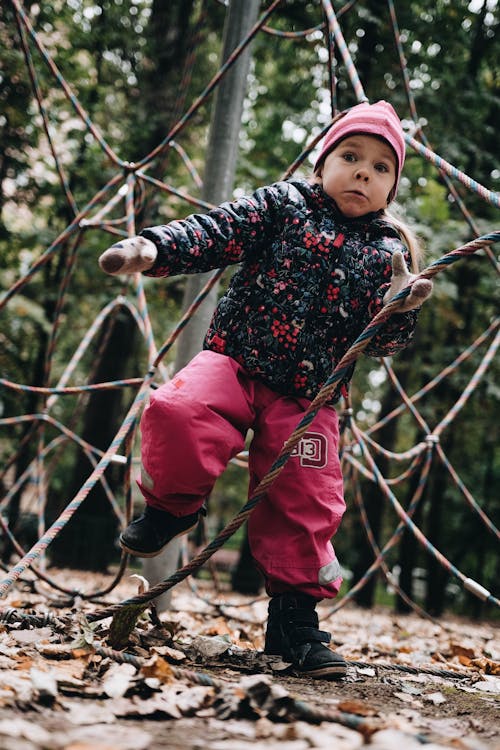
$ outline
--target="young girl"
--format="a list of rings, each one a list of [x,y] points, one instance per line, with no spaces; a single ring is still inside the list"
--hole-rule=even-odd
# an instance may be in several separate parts
[[[255,433],[249,451],[250,492],[257,486],[337,362],[386,301],[413,280],[403,257],[417,270],[417,249],[406,231],[387,217],[386,206],[395,197],[405,157],[405,143],[399,119],[389,103],[359,104],[337,118],[326,135],[311,180],[292,179],[259,189],[250,196],[226,203],[209,212],[141,231],[140,236],[116,243],[100,256],[101,269],[110,274],[141,272],[152,277],[201,272],[237,263],[241,264],[219,302],[205,339],[203,350],[168,383],[154,391],[142,417],[142,465],[139,486],[146,500],[145,512],[122,532],[120,542],[125,551],[142,558],[157,555],[173,538],[192,529],[215,482],[231,458],[243,449],[249,427]],[[352,377],[352,369],[338,385],[331,403],[321,408],[285,467],[247,520],[251,551],[266,580],[266,590],[271,597],[264,652],[281,656],[301,674],[330,679],[346,675],[346,661],[327,647],[331,635],[319,630],[315,602],[338,594],[342,573],[331,543],[345,510],[338,447],[338,416],[333,406]],[[365,351],[375,357],[394,354],[408,344],[414,330],[418,308],[431,293],[431,281],[417,280],[397,311]]]

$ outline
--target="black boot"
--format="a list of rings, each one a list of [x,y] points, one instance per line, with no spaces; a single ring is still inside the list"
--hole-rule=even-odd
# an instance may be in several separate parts
[[[200,513],[206,514],[205,505],[197,512],[185,516],[177,517],[168,512],[147,505],[142,515],[131,523],[122,533],[119,538],[120,546],[127,552],[138,557],[152,557],[158,555],[172,539],[187,533],[196,526]]]
[[[317,678],[328,679],[340,679],[346,675],[347,667],[345,660],[326,646],[331,640],[330,634],[319,630],[318,616],[315,610],[316,599],[304,594],[285,593],[271,598],[269,605],[269,614],[267,626],[264,653],[281,656],[284,661],[292,663],[297,673]]]

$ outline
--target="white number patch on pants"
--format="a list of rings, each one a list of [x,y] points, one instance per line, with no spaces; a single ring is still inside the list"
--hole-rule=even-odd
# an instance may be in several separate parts
[[[319,468],[324,468],[327,464],[327,440],[324,434],[313,432],[306,432],[291,453],[291,457],[298,457],[300,461],[300,465],[304,467]]]

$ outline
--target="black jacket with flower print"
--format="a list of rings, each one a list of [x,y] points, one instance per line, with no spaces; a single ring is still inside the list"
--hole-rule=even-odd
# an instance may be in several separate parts
[[[393,252],[400,249],[409,263],[408,251],[394,227],[375,213],[354,219],[346,219],[321,187],[299,179],[279,182],[256,190],[251,196],[225,203],[203,215],[192,215],[183,220],[143,230],[141,235],[153,241],[158,249],[157,260],[146,276],[163,276],[201,272],[234,264],[241,264],[219,302],[204,341],[204,348],[232,357],[251,374],[279,393],[312,399],[343,355],[380,308],[391,277]],[[392,355],[406,346],[412,336],[417,316],[415,311],[393,315],[371,341],[365,352],[373,357]],[[338,400],[342,388],[352,377],[353,365],[339,382],[331,401]]]

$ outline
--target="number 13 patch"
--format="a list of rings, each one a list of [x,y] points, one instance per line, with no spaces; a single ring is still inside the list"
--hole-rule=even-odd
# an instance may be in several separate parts
[[[304,467],[323,468],[327,465],[327,440],[324,434],[312,432],[306,432],[291,453],[291,457],[298,457],[300,461],[300,465]]]

